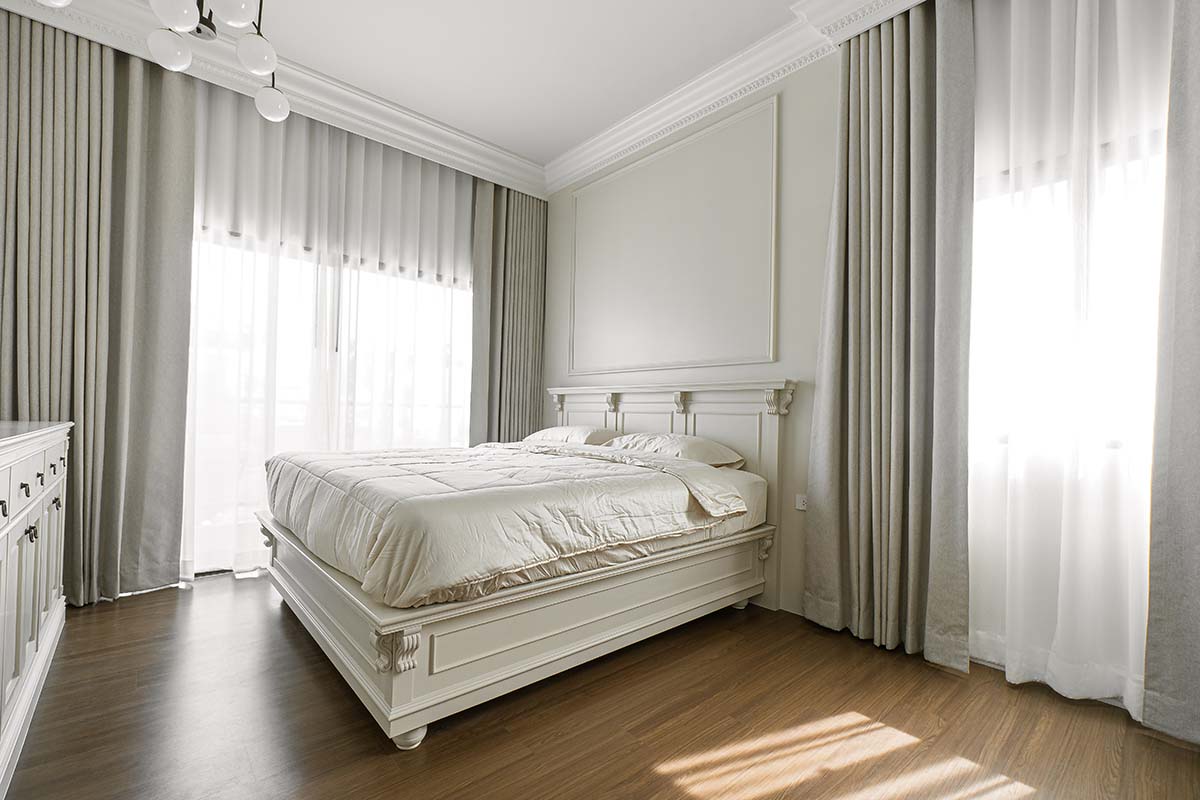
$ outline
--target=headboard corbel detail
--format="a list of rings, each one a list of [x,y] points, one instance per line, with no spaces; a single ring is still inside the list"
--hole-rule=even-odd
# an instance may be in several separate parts
[[[771,388],[765,390],[765,397],[767,408],[767,413],[775,415],[787,415],[788,413],[790,404],[793,398],[793,388],[789,386],[784,388]]]

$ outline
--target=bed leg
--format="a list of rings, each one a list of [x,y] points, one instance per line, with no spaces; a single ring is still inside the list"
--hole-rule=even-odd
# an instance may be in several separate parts
[[[427,726],[424,725],[404,733],[391,738],[398,749],[405,750],[412,750],[418,747],[424,739],[427,732]]]
[[[742,599],[738,601],[731,604],[731,608],[738,610],[742,610],[746,609],[749,603],[749,599]]]

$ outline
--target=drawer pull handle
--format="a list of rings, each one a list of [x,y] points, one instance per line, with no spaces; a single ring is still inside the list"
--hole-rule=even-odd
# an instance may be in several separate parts
[[[25,497],[30,497],[30,484],[22,481],[19,485],[20,490],[24,493]]]
[[[8,505],[6,500],[0,500],[0,517],[8,518],[8,512]]]
[[[31,543],[37,539],[37,525],[31,525],[26,529],[25,534],[26,536]]]
[[[40,485],[44,486],[45,480],[45,472],[37,472],[35,476],[39,484]]]
[[[55,497],[52,502],[56,510],[61,510],[62,506],[61,497]]]
[[[57,463],[51,463],[49,466],[52,473],[56,475],[57,475],[57,471],[58,465]]]
[[[66,465],[67,461],[65,456],[60,456],[59,459],[60,463],[64,466]]]

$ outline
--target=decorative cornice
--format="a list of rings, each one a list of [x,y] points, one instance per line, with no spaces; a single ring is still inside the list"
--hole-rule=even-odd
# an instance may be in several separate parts
[[[922,0],[799,0],[790,7],[796,20],[690,82],[551,161],[546,167],[546,192],[554,193],[606,168],[732,104],[775,83],[802,68],[834,52],[841,42],[916,4]]]
[[[833,46],[809,23],[797,20],[756,43],[746,50],[691,81],[658,101],[623,120],[602,133],[554,159],[546,167],[547,192],[553,193],[605,168],[771,84],[833,52]]]
[[[287,59],[280,58],[279,80],[295,112],[477,176],[542,198],[612,165],[778,81],[834,52],[837,45],[922,0],[799,0],[791,6],[794,21],[664,97],[542,166],[494,145]],[[83,0],[65,9],[51,9],[33,0],[0,0],[2,8],[147,59],[145,35],[158,24],[148,6],[137,0]],[[233,39],[223,31],[216,42],[197,44],[190,75],[241,93],[252,94],[261,84],[237,64]]]
[[[874,0],[858,7],[821,27],[822,33],[830,39],[840,43],[921,2],[923,0]]]
[[[293,111],[399,149],[538,197],[545,197],[544,167],[496,146],[290,60],[281,57],[277,73],[280,86],[287,94]],[[0,0],[0,7],[145,59],[150,59],[144,37],[159,24],[147,4],[136,0],[87,0],[62,9],[51,9],[32,0]],[[195,42],[193,63],[188,73],[204,80],[244,94],[253,94],[263,83],[240,68],[236,59],[234,39],[222,30],[216,42]]]

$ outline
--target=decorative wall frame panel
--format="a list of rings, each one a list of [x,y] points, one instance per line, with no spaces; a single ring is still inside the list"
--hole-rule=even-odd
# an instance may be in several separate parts
[[[575,192],[574,250],[571,268],[568,356],[569,375],[582,375],[768,363],[776,359],[777,298],[778,98],[773,96]]]

